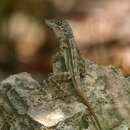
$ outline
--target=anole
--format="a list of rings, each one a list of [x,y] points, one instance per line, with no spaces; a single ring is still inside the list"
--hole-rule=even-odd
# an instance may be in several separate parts
[[[74,87],[78,94],[83,100],[85,104],[86,105],[87,105],[89,111],[95,120],[97,125],[100,130],[102,130],[102,129],[97,117],[94,112],[88,100],[81,89],[82,84],[81,81],[81,76],[79,68],[79,62],[81,59],[81,55],[80,57],[79,51],[75,42],[75,41],[71,28],[67,22],[63,20],[51,19],[53,20],[46,20],[46,24],[51,28],[53,29],[57,36],[59,40],[59,46],[63,54],[65,67],[66,70],[70,76]],[[59,78],[61,76],[57,76],[57,75],[55,76]]]

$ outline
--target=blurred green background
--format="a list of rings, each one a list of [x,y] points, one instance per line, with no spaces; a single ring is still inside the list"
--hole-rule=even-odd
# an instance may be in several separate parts
[[[45,25],[44,21],[45,19],[56,18],[66,19],[70,24],[72,28],[75,38],[81,53],[87,58],[99,64],[107,66],[111,64],[117,66],[123,74],[125,76],[130,75],[130,11],[130,0],[90,0],[65,0],[67,1],[61,0],[1,0],[0,3],[0,61],[0,69],[1,77],[5,75],[26,71],[35,75],[47,76],[48,73],[51,72],[51,58],[55,53],[58,48],[57,44],[58,40],[52,31]]]

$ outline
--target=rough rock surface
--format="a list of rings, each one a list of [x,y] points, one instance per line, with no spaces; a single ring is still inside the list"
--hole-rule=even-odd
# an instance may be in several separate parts
[[[44,86],[41,86],[38,82],[33,79],[32,79],[30,75],[26,73],[22,73],[20,74],[11,76],[7,79],[2,82],[0,88],[0,113],[1,111],[0,120],[0,130],[33,130],[31,129],[38,130],[45,130],[50,127],[52,127],[52,129],[79,129],[81,125],[77,125],[82,123],[83,127],[87,127],[87,118],[85,118],[88,113],[86,111],[86,106],[72,98],[71,100],[65,101],[60,99],[60,98],[56,97],[58,94],[56,89],[50,85],[49,86],[45,80],[44,82]],[[67,126],[67,123],[70,123],[70,126]],[[76,127],[75,123],[77,123]]]
[[[72,85],[71,86],[71,81],[67,81],[62,84],[65,89],[65,91],[68,95],[65,97],[63,97],[63,94],[57,89],[53,83],[47,81],[43,81],[43,85],[41,85],[36,81],[27,73],[22,73],[13,75],[1,82],[0,89],[0,130],[45,130],[49,129],[54,130],[95,130],[94,124],[87,108],[76,94],[74,89]],[[129,78],[125,78],[119,73],[117,69],[111,66],[109,67],[103,67],[86,60],[87,72],[92,76],[86,75],[83,80],[86,85],[86,88],[83,88],[85,93],[93,107],[94,110],[102,126],[102,130],[130,130],[130,119],[129,115],[130,111],[130,85]]]

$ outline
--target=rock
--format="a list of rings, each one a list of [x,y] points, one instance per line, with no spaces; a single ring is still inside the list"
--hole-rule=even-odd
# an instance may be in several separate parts
[[[13,75],[1,82],[0,89],[0,113],[1,111],[0,120],[0,130],[32,130],[30,129],[39,130],[46,130],[48,127],[52,130],[95,130],[94,124],[87,108],[76,94],[74,89],[70,81],[62,83],[60,84],[64,87],[65,92],[69,94],[67,97],[63,97],[62,91],[57,93],[58,89],[56,88],[54,84],[48,81],[44,81],[42,86],[27,73],[21,73],[19,74]],[[107,67],[103,67],[96,64],[87,60],[86,60],[85,64],[87,68],[87,74],[83,79],[83,83],[86,84],[86,88],[82,88],[85,94],[92,106],[102,126],[102,130],[124,130],[122,129],[129,130],[130,128],[129,110],[130,100],[129,90],[130,85],[129,78],[124,78],[121,74],[116,68],[111,66]]]
[[[88,114],[86,110],[86,106],[79,102],[77,102],[75,98],[69,101],[64,102],[64,100],[62,100],[56,97],[54,93],[50,93],[49,91],[55,91],[57,90],[53,87],[45,86],[48,85],[46,81],[44,81],[44,86],[42,86],[36,81],[27,73],[21,73],[19,74],[13,75],[8,78],[1,83],[0,90],[0,96],[1,94],[0,103],[0,110],[2,114],[0,116],[0,130],[17,130],[33,130],[31,129],[38,130],[43,130],[48,128],[57,129],[61,130],[62,127],[67,130],[74,129],[78,129],[82,126],[78,125],[75,126],[75,123],[80,124],[85,128],[88,127],[86,115]],[[66,123],[70,123],[69,127]]]

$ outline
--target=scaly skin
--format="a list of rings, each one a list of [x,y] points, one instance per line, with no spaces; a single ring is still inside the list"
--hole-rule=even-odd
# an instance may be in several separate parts
[[[65,67],[67,71],[70,75],[72,80],[73,85],[75,88],[80,97],[81,97],[86,105],[87,105],[88,109],[95,120],[97,125],[100,130],[102,130],[101,126],[88,100],[84,94],[81,89],[82,84],[81,81],[80,73],[79,69],[78,64],[81,59],[81,57],[78,50],[76,45],[75,42],[72,31],[69,25],[66,21],[54,19],[50,20],[46,20],[47,25],[53,29],[59,39],[59,44],[60,48],[63,53],[65,65]]]

